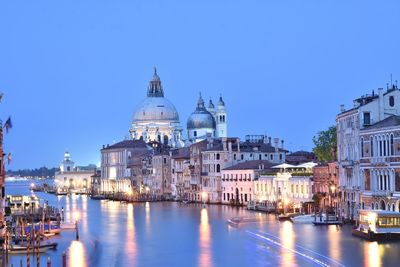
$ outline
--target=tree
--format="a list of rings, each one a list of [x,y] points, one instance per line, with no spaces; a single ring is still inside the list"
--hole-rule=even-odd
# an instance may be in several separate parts
[[[318,134],[317,135],[313,137],[313,141],[314,145],[313,151],[319,160],[328,162],[332,161],[336,159],[337,135],[336,128],[335,126],[331,126],[327,130],[318,132]]]

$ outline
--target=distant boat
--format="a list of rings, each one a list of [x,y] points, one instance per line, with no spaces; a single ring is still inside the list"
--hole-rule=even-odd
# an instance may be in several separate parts
[[[303,215],[292,217],[291,220],[294,223],[310,223],[310,224],[314,222],[315,220],[315,215],[313,214],[306,214],[308,215]],[[326,218],[325,214],[322,215],[322,220],[325,220]],[[317,214],[317,219],[319,222],[320,218]]]
[[[27,252],[27,246],[25,245],[21,245],[13,244],[15,245],[10,245],[10,247],[7,251],[11,254],[26,254]],[[52,249],[56,249],[58,244],[54,242],[55,243],[49,243],[41,244],[39,247],[39,252],[42,253]],[[32,246],[30,249],[30,252],[31,254],[37,252],[33,248]]]
[[[105,196],[101,195],[95,195],[91,196],[91,199],[97,200],[101,200],[105,199]]]

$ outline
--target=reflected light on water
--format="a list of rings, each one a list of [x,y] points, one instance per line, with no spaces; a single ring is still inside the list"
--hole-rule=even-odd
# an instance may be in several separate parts
[[[370,267],[377,267],[382,266],[381,257],[382,255],[383,257],[383,250],[376,241],[374,242],[365,242],[364,245],[364,255],[365,259],[364,260],[365,266]]]
[[[279,232],[279,236],[282,241],[281,255],[282,259],[280,263],[281,266],[296,266],[296,258],[292,250],[294,250],[295,242],[295,236],[292,223],[288,221],[284,221],[281,226]]]
[[[328,240],[329,256],[335,260],[341,262],[341,249],[342,249],[340,245],[340,234],[338,229],[337,226],[333,225],[329,226],[328,227]]]
[[[84,245],[79,241],[72,241],[70,246],[69,249],[68,258],[67,262],[68,266],[73,267],[86,267],[86,261]]]
[[[132,203],[127,204],[127,232],[125,246],[125,250],[127,257],[129,257],[130,261],[133,262],[136,260],[137,253],[136,240],[135,230],[134,215],[134,208]]]
[[[150,204],[149,202],[145,202],[145,211],[146,227],[146,232],[149,233],[151,229],[150,228]]]
[[[211,266],[211,259],[210,228],[208,217],[208,213],[207,209],[203,208],[201,211],[200,225],[199,230],[199,266],[203,267],[206,266]]]

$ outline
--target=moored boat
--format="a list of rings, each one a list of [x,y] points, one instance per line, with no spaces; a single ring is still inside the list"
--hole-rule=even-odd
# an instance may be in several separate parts
[[[47,252],[47,251],[52,249],[56,249],[58,244],[54,242],[52,243],[47,243],[41,244],[37,250],[35,251],[31,246],[30,252],[31,254],[36,252],[36,251],[39,251],[40,253]],[[26,254],[27,252],[27,247],[26,245],[12,244],[8,250],[9,253],[12,254]]]
[[[359,210],[358,219],[358,226],[352,230],[352,234],[359,237],[370,241],[381,240],[400,240],[400,213],[392,211],[380,210]]]

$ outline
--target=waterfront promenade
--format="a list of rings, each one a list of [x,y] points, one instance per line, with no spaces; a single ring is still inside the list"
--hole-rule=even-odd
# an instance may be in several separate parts
[[[244,209],[217,205],[210,205],[204,210],[200,204],[183,204],[171,202],[163,202],[128,204],[115,201],[101,200],[92,200],[88,197],[74,195],[70,197],[41,193],[36,193],[39,197],[48,200],[50,205],[60,208],[64,207],[66,220],[78,219],[79,225],[80,241],[75,241],[75,231],[63,232],[53,240],[59,243],[58,249],[42,255],[42,266],[49,255],[54,266],[61,266],[61,256],[63,251],[67,251],[69,266],[239,266],[396,266],[400,260],[400,243],[388,243],[382,244],[364,241],[352,236],[350,226],[340,228],[336,226],[316,227],[312,225],[296,224],[289,222],[278,222],[274,216],[248,211]],[[226,220],[236,216],[258,216],[260,221],[235,228],[227,225]],[[14,182],[6,184],[7,194],[29,194],[29,182]],[[25,255],[10,257],[13,265],[17,267],[21,258],[25,265]]]

